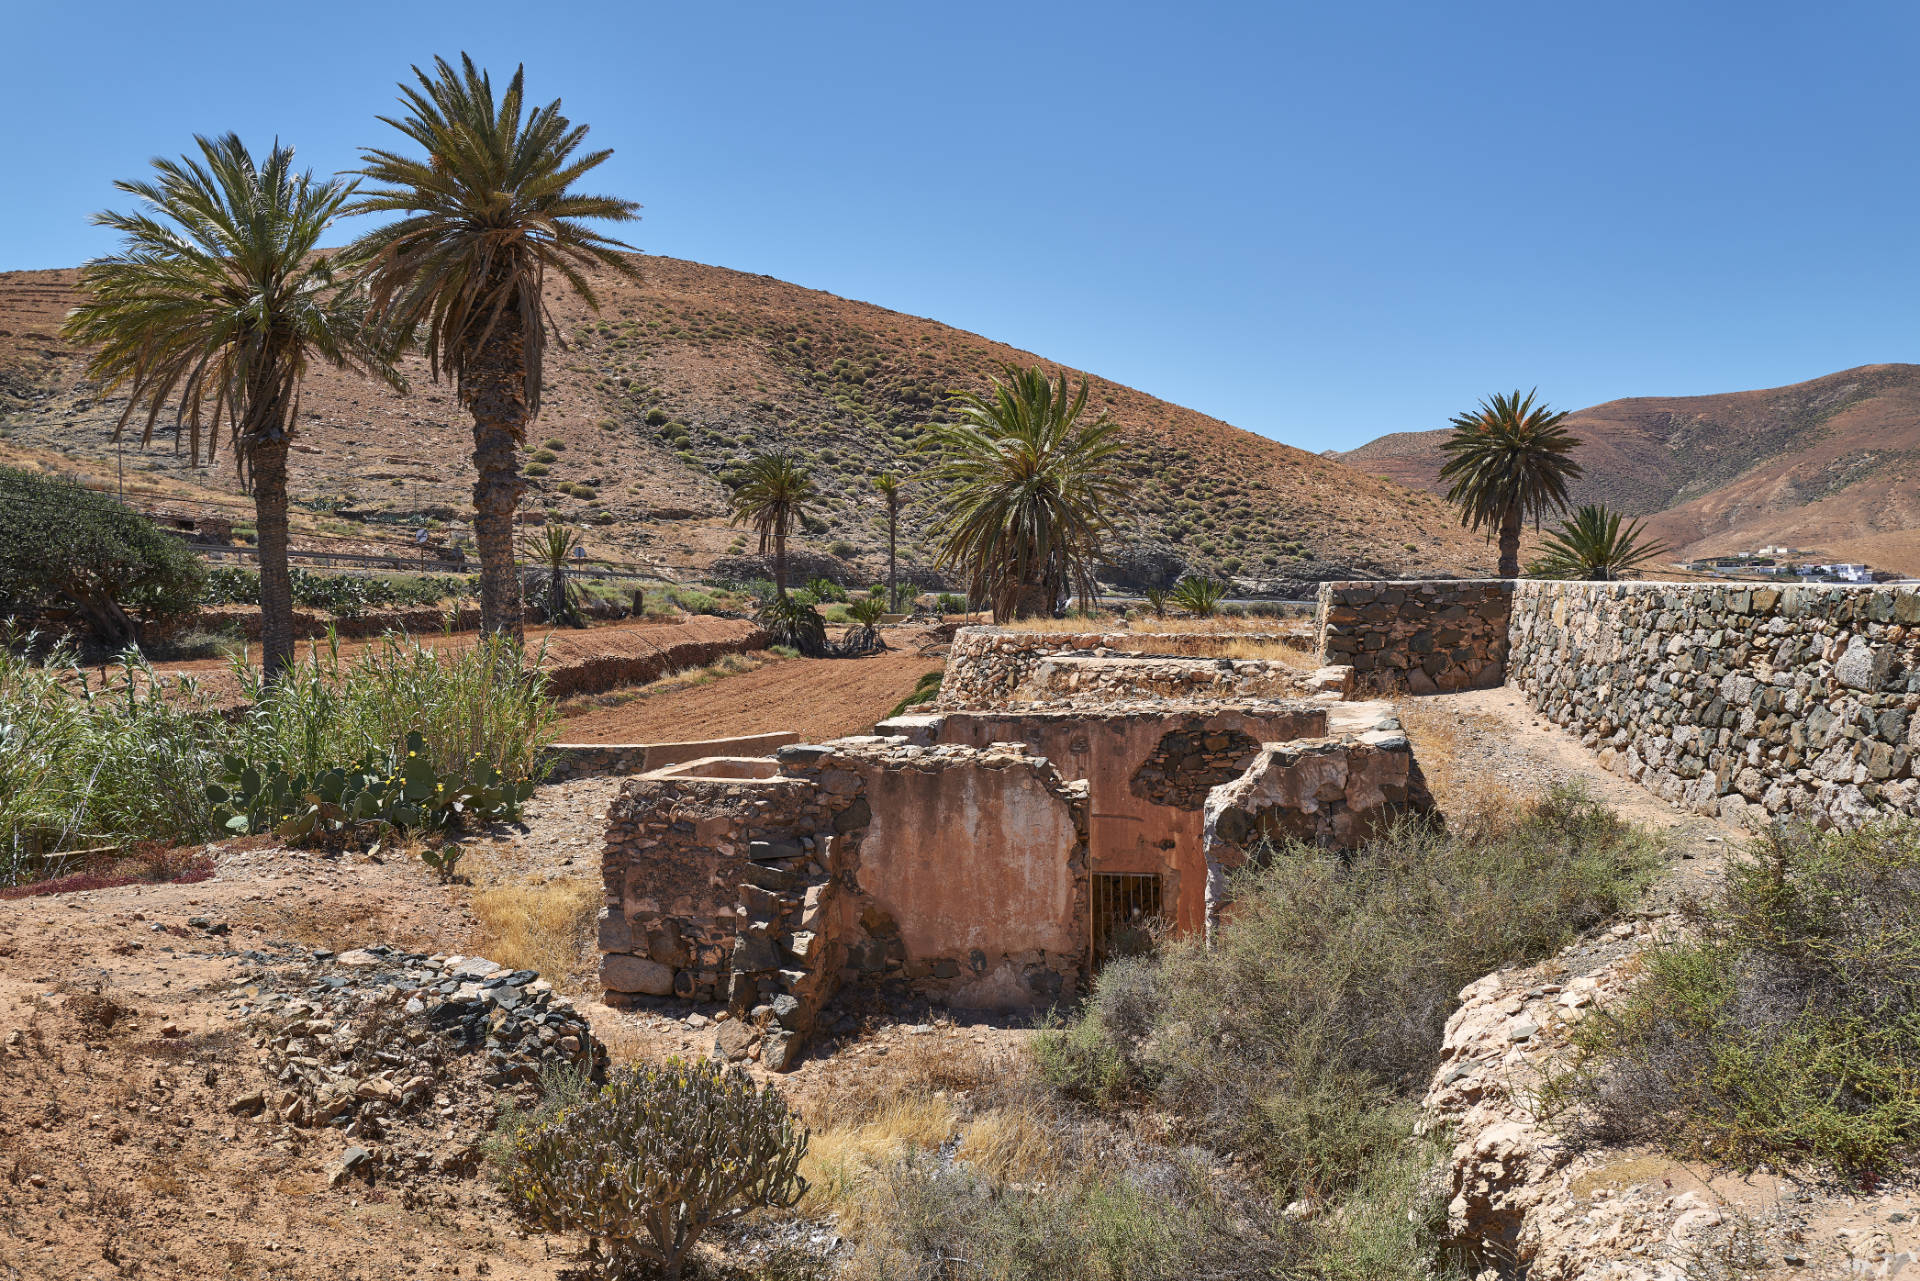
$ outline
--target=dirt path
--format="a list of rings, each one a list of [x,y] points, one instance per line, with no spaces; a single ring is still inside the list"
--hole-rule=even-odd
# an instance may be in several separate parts
[[[1725,856],[1753,834],[1717,818],[1682,812],[1624,777],[1609,773],[1572,736],[1536,716],[1516,689],[1501,688],[1403,699],[1397,705],[1419,762],[1444,812],[1460,807],[1488,812],[1528,801],[1554,786],[1577,784],[1624,819],[1661,831],[1675,844],[1676,863],[1654,892],[1655,898],[1668,900],[1703,889],[1723,868]]]
[[[701,739],[786,730],[812,741],[866,732],[908,694],[923,674],[942,669],[944,658],[921,656],[909,648],[858,659],[789,659],[740,674],[637,698],[620,706],[589,709],[562,722],[561,740],[582,743],[636,743]]]

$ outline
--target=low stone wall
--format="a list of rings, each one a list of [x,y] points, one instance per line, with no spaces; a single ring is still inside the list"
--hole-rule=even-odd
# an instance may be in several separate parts
[[[1521,581],[1514,589],[1510,680],[1544,716],[1579,737],[1607,765],[1688,809],[1751,821],[1791,816],[1826,824],[1853,825],[1885,813],[1920,813],[1920,594],[1907,588],[1824,585],[1772,586]]]
[[[1050,657],[1123,658],[1177,661],[1209,658],[1236,644],[1298,644],[1304,653],[1307,645],[1300,633],[1279,631],[1254,633],[1206,631],[1171,633],[1119,631],[1101,632],[1039,632],[1003,630],[991,627],[970,627],[958,631],[951,646],[936,710],[1003,708],[1032,699],[1030,688],[1037,669]],[[1218,696],[1233,696],[1234,690],[1222,687]]]
[[[1426,693],[1498,686],[1505,679],[1513,582],[1505,580],[1327,582],[1321,585],[1317,613],[1317,651],[1323,663],[1352,665],[1356,690],[1363,693]]]
[[[798,741],[798,735],[790,730],[735,738],[646,744],[586,744],[554,743],[544,753],[549,769],[547,782],[563,782],[581,778],[637,774],[705,757],[758,755]]]
[[[712,620],[716,629],[724,629],[725,635],[699,640],[680,640],[663,646],[649,641],[643,632],[611,628],[606,651],[568,658],[549,657],[542,667],[548,678],[548,693],[556,699],[643,684],[685,668],[706,666],[727,654],[750,652],[767,648],[770,639],[763,629],[746,620]]]
[[[1171,656],[1085,656],[1077,655],[1042,657],[1012,698],[1021,705],[1043,707],[1053,703],[1094,703],[1141,699],[1264,699],[1298,697],[1315,692],[1317,686],[1311,673],[1278,660],[1191,658]]]

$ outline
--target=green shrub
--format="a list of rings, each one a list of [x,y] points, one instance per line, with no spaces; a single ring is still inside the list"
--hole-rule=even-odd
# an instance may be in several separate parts
[[[0,467],[0,615],[70,608],[84,620],[94,641],[118,650],[138,638],[130,609],[156,618],[189,613],[199,599],[204,570],[182,542],[109,496],[90,491],[72,482]]]
[[[849,599],[849,594],[846,589],[823,577],[816,577],[805,584],[805,589],[817,603],[846,603]]]
[[[1688,906],[1685,934],[1648,952],[1642,981],[1617,1003],[1585,1019],[1575,1030],[1579,1058],[1549,1093],[1571,1128],[1590,1137],[1655,1143],[1680,1152],[1744,1164],[1810,1158],[1856,1174],[1910,1166],[1920,1154],[1920,844],[1920,824],[1906,819],[1841,833],[1776,830],[1731,867],[1718,897]]]
[[[380,576],[358,573],[319,573],[295,567],[290,571],[293,599],[297,606],[322,610],[340,616],[351,616],[373,609],[428,605],[475,594],[474,579],[465,576],[400,574]],[[200,600],[206,605],[255,604],[259,601],[259,579],[256,571],[239,567],[220,567],[210,571]]]
[[[858,547],[850,541],[844,540],[834,540],[828,544],[828,552],[837,558],[844,560],[849,559],[858,554]]]
[[[1104,969],[1078,1021],[1040,1037],[1035,1048],[1048,1079],[1071,1095],[1099,1103],[1150,1095],[1192,1138],[1257,1159],[1281,1196],[1334,1195],[1404,1139],[1417,1100],[1436,1062],[1444,1024],[1461,986],[1494,969],[1549,954],[1580,932],[1608,921],[1633,901],[1659,859],[1659,842],[1576,793],[1556,791],[1505,832],[1470,840],[1409,819],[1351,856],[1293,844],[1272,851],[1236,880],[1234,908],[1212,947],[1196,941],[1171,942],[1157,957],[1116,962]]]
[[[58,867],[41,867],[37,859],[109,840],[151,840],[182,844],[210,838],[216,832],[201,787],[216,765],[225,723],[202,705],[191,682],[169,683],[131,654],[124,655],[112,691],[79,666],[76,651],[61,644],[36,664],[18,652],[33,649],[35,638],[0,634],[0,885],[11,885],[37,870],[57,875]]]
[[[797,1172],[809,1138],[772,1086],[758,1088],[739,1070],[718,1062],[671,1059],[662,1065],[636,1064],[614,1070],[603,1088],[542,1122],[523,1127],[515,1139],[505,1190],[516,1211],[543,1231],[583,1233],[606,1252],[598,1260],[602,1277],[619,1278],[644,1261],[669,1281],[679,1278],[685,1256],[706,1232],[758,1208],[788,1208],[805,1192],[806,1182]]]
[[[943,592],[936,597],[934,607],[936,614],[961,613],[966,612],[966,602],[960,597],[951,593]]]
[[[509,639],[489,636],[459,649],[429,650],[409,638],[387,636],[349,662],[342,662],[336,645],[314,645],[270,687],[251,671],[243,688],[252,704],[237,724],[233,751],[265,775],[278,771],[313,776],[381,754],[403,759],[412,733],[420,735],[425,755],[438,776],[466,776],[476,758],[504,778],[516,782],[540,777],[541,757],[558,717],[537,661],[524,668],[521,649]]]

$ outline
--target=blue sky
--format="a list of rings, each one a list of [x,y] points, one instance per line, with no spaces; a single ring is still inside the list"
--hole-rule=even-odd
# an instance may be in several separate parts
[[[109,185],[202,133],[236,129],[258,149],[281,136],[318,170],[350,167],[358,147],[398,137],[377,122],[409,64],[465,49],[500,73],[523,61],[537,99],[556,97],[615,154],[596,185],[647,206],[630,239],[642,249],[767,274],[976,330],[1309,449],[1348,447],[1385,431],[1431,428],[1490,391],[1532,386],[1569,409],[1624,395],[1705,393],[1787,383],[1865,362],[1915,359],[1920,327],[1920,188],[1914,86],[1920,7],[1889,4],[776,4],[409,4],[21,4],[8,13],[9,71],[1,86],[0,268],[67,266],[110,246],[86,215],[117,200]]]

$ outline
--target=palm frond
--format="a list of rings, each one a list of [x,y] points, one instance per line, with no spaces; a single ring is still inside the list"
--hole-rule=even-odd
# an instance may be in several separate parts
[[[236,445],[290,436],[301,382],[313,362],[355,370],[403,388],[390,351],[367,334],[364,298],[340,282],[334,257],[317,251],[320,240],[354,195],[353,183],[293,170],[293,149],[277,145],[258,163],[236,134],[195,138],[200,155],[154,160],[154,178],[114,184],[146,206],[141,212],[100,212],[92,221],[123,236],[120,252],[88,261],[79,273],[83,301],[67,318],[62,332],[69,340],[93,347],[88,375],[128,397],[115,434],[140,415],[143,444],[150,442],[163,411],[172,406],[176,431],[195,461],[212,460],[223,426]],[[248,450],[236,450],[244,467]]]
[[[585,273],[598,266],[633,279],[640,274],[628,245],[583,225],[587,221],[636,221],[640,205],[618,197],[574,192],[571,185],[609,158],[610,149],[578,153],[589,129],[561,115],[559,100],[527,110],[522,67],[497,97],[489,76],[463,53],[459,69],[437,57],[432,74],[415,66],[416,85],[401,85],[402,115],[379,117],[425,151],[424,159],[377,147],[364,150],[358,174],[377,184],[351,202],[350,213],[404,215],[360,238],[352,247],[376,319],[394,337],[419,335],[435,378],[453,378],[464,403],[471,403],[474,364],[506,316],[517,318],[526,420],[540,412],[544,351],[549,325],[541,300],[545,277],[550,270],[593,307],[599,304]]]
[[[1117,425],[1104,415],[1084,421],[1089,388],[1085,380],[1074,390],[1064,374],[1051,381],[1043,368],[1007,366],[988,392],[956,395],[957,421],[934,426],[933,446],[940,454],[925,476],[943,487],[933,530],[942,541],[940,563],[962,569],[969,578],[970,596],[990,602],[997,619],[1012,616],[1039,593],[1054,601],[1064,588],[1089,603],[1098,597],[1093,572],[1101,542],[1112,527],[1107,512],[1125,492],[1116,464],[1121,450]]]

